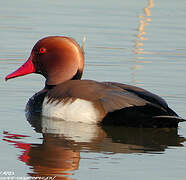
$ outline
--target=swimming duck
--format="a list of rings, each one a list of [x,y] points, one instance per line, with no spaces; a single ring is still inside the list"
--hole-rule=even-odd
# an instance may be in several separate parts
[[[42,75],[46,78],[45,87],[30,98],[26,106],[27,113],[38,113],[42,116],[45,116],[51,118],[59,118],[67,121],[82,122],[92,124],[100,124],[123,125],[133,127],[177,127],[179,122],[184,121],[183,119],[176,114],[173,110],[169,108],[165,100],[158,96],[148,91],[138,87],[115,82],[99,82],[92,80],[81,80],[84,66],[84,52],[77,42],[71,38],[62,36],[49,36],[38,41],[33,48],[30,56],[24,64],[14,72],[6,76],[5,80],[32,73],[37,73]]]

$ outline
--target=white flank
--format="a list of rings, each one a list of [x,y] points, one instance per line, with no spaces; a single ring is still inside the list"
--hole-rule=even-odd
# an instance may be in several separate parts
[[[99,112],[94,106],[92,102],[81,99],[77,99],[74,101],[71,100],[73,99],[69,99],[65,104],[62,100],[60,103],[57,103],[57,101],[55,101],[51,103],[47,103],[48,99],[49,98],[45,97],[42,108],[42,115],[51,118],[55,118],[62,119],[66,121],[83,122],[83,123],[94,124],[98,122],[99,120]]]

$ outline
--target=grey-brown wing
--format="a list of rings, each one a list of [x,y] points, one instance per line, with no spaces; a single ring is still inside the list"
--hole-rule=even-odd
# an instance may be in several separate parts
[[[54,89],[50,90],[48,94],[47,94],[49,101],[64,101],[65,99],[74,98],[74,100],[78,98],[90,101],[94,102],[93,103],[103,107],[106,113],[114,111],[120,109],[133,106],[142,106],[148,103],[146,100],[141,98],[133,93],[114,85],[110,85],[103,83],[98,82],[89,80],[72,80],[61,84],[55,87]]]
[[[115,86],[119,87],[125,90],[134,94],[139,97],[148,102],[148,104],[150,104],[165,110],[166,111],[171,115],[176,116],[178,115],[173,111],[173,110],[168,107],[168,105],[164,99],[159,96],[148,91],[142,88],[137,87],[135,86],[129,85],[113,82],[103,82],[108,85]]]

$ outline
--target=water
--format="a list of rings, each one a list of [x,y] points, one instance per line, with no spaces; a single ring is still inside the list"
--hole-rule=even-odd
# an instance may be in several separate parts
[[[28,122],[24,113],[24,108],[27,100],[44,86],[44,78],[37,75],[30,75],[5,82],[4,77],[22,64],[29,56],[30,50],[37,40],[48,35],[66,35],[74,38],[80,43],[83,36],[87,38],[85,49],[86,65],[83,77],[87,79],[92,79],[102,81],[115,81],[140,86],[162,96],[179,115],[186,118],[185,106],[186,102],[186,84],[185,80],[186,72],[186,20],[186,2],[182,0],[178,2],[171,0],[157,1],[149,0],[137,0],[125,1],[121,0],[111,1],[63,1],[57,0],[25,1],[11,0],[1,1],[0,12],[0,34],[1,39],[0,48],[0,65],[1,69],[0,76],[1,85],[0,94],[1,99],[0,104],[1,123],[0,128],[1,137],[0,152],[0,177],[34,177],[38,176],[51,177],[58,179],[121,179],[182,180],[186,178],[185,140],[186,134],[186,123],[180,123],[178,129],[138,129],[122,127],[100,127],[52,120],[45,124],[37,117],[31,117]]]

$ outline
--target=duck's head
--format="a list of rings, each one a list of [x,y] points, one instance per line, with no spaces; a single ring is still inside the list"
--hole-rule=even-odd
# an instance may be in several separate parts
[[[33,48],[31,52],[31,54],[27,61],[18,69],[12,73],[6,76],[6,80],[20,76],[21,76],[32,73],[38,73],[43,75],[46,79],[46,84],[49,85],[56,85],[71,79],[80,79],[82,75],[83,71],[84,63],[84,55],[83,51],[79,45],[72,39],[67,37],[59,36],[49,36],[38,41]]]

